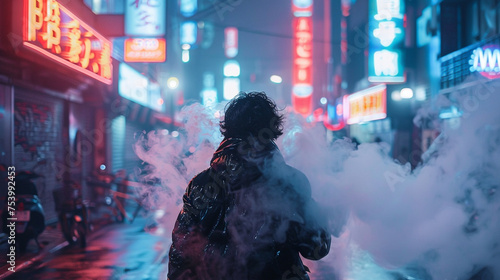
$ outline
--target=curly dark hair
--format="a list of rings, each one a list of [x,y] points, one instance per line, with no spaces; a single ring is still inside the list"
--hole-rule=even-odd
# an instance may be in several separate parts
[[[262,140],[276,140],[279,136],[283,134],[283,115],[278,113],[280,110],[272,99],[271,99],[263,92],[241,92],[225,106],[225,117],[220,123],[220,128],[221,132],[225,138],[231,138],[235,137],[245,139],[252,136]]]

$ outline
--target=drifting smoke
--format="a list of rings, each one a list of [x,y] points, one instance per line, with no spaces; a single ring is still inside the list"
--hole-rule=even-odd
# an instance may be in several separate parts
[[[313,198],[324,208],[333,235],[331,253],[320,262],[307,263],[313,272],[312,279],[395,279],[396,275],[407,277],[398,279],[468,279],[486,266],[496,278],[500,277],[500,200],[497,193],[500,182],[500,110],[500,97],[490,88],[482,86],[480,91],[453,94],[450,98],[458,104],[464,113],[455,127],[442,127],[441,134],[424,157],[424,162],[412,171],[409,165],[402,165],[390,158],[388,146],[383,143],[362,144],[357,148],[347,139],[327,144],[323,126],[311,126],[292,114],[286,117],[285,132],[277,143],[287,163],[305,173],[311,183]],[[178,138],[158,132],[150,132],[136,147],[137,155],[151,166],[145,180],[159,177],[160,183],[146,185],[143,191],[153,208],[166,210],[164,221],[169,236],[181,205],[181,198],[188,183],[194,175],[208,167],[212,155],[222,139],[218,129],[218,118],[214,117],[214,112],[199,105],[192,105],[182,110],[186,128]]]

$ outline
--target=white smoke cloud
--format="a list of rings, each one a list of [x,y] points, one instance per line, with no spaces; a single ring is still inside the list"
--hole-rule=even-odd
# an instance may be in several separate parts
[[[306,262],[312,269],[312,279],[342,279],[395,279],[395,274],[411,276],[415,279],[467,279],[483,267],[489,266],[496,277],[500,277],[500,200],[497,193],[500,182],[500,109],[500,96],[477,91],[472,93],[457,93],[450,97],[465,112],[458,127],[451,128],[443,125],[442,133],[427,156],[425,162],[413,171],[407,166],[395,162],[388,154],[389,148],[383,144],[361,144],[356,150],[348,138],[327,144],[324,127],[305,123],[297,116],[287,115],[284,133],[277,143],[287,163],[305,173],[311,183],[313,198],[324,208],[333,234],[331,254],[319,262]],[[135,150],[140,158],[155,168],[149,176],[160,178],[162,184],[143,188],[144,193],[151,197],[150,204],[156,208],[166,209],[168,218],[164,219],[169,235],[179,211],[183,192],[192,177],[208,167],[210,158],[222,139],[218,129],[218,121],[213,111],[196,104],[184,108],[185,129],[179,138],[152,132]],[[430,110],[421,110],[426,115],[417,117],[415,121],[433,115]]]

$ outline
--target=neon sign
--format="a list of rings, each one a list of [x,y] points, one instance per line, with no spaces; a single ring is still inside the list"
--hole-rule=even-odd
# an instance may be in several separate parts
[[[368,80],[371,82],[405,82],[402,50],[405,33],[404,26],[404,2],[401,0],[370,0],[369,23],[369,50],[368,67],[369,75]]]
[[[161,36],[165,35],[166,23],[166,0],[126,0],[125,13],[125,33],[129,36]]]
[[[495,79],[500,77],[500,51],[498,46],[494,45],[489,45],[482,48],[478,47],[472,52],[471,57],[469,64],[471,65],[470,70],[472,72],[479,72],[483,76],[490,79]]]
[[[311,17],[312,13],[312,0],[310,1],[293,1],[292,10],[295,16],[293,20],[294,35],[293,44],[293,52],[292,103],[295,112],[307,116],[311,114],[312,106],[313,80],[312,76],[313,68],[313,46],[312,42],[313,34],[312,26],[313,22]],[[301,13],[296,13],[299,9]],[[308,13],[304,13],[304,11],[308,11]]]
[[[224,44],[225,54],[227,58],[234,58],[238,53],[238,29],[234,27],[226,27],[224,33],[225,35],[225,39]]]
[[[125,40],[124,57],[125,62],[164,62],[166,59],[166,43],[165,39],[145,38],[130,38]]]
[[[350,95],[347,98],[347,106],[344,113],[347,115],[347,123],[352,124],[374,120],[383,119],[387,116],[386,103],[386,85],[382,84],[371,88],[366,89]]]
[[[196,12],[198,7],[197,4],[197,0],[180,0],[180,10],[181,14],[185,17],[188,17],[193,16]]]
[[[338,131],[345,127],[344,111],[346,111],[344,108],[348,102],[347,99],[347,95],[345,95],[341,98],[337,98],[333,104],[328,104],[327,106],[326,117],[323,121],[326,128],[333,131]]]
[[[64,65],[76,70],[100,81],[106,84],[112,84],[111,44],[110,42],[79,19],[55,0],[25,0],[25,7],[23,45],[28,49],[44,55]]]
[[[197,41],[197,26],[196,22],[192,21],[186,21],[188,22],[183,22],[180,26],[180,41],[181,45],[186,44],[190,45],[194,45]]]
[[[121,96],[137,103],[144,106],[149,107],[150,101],[149,99],[150,97],[148,93],[149,81],[147,78],[131,67],[124,63],[120,63],[119,68],[119,73],[118,92]]]
[[[296,17],[308,17],[312,16],[312,8],[313,0],[293,0],[292,9],[293,15]]]

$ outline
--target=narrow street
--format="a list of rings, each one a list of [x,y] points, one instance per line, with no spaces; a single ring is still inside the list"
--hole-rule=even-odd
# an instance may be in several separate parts
[[[144,230],[146,222],[145,218],[137,218],[133,224],[113,224],[105,227],[93,233],[86,248],[82,249],[76,246],[69,246],[34,262],[31,266],[8,277],[6,279],[114,279],[166,279],[166,264],[168,260],[168,242],[165,237],[149,233]]]

